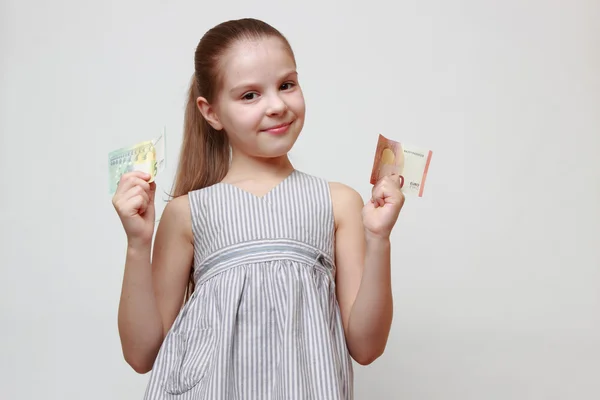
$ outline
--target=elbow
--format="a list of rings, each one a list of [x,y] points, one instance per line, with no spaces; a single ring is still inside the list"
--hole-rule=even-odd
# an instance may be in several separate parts
[[[160,344],[152,346],[152,342],[142,342],[129,339],[128,341],[122,340],[122,354],[125,361],[137,374],[145,374],[149,372],[153,369],[155,360],[158,352],[157,348],[159,348]]]
[[[380,357],[383,353],[384,352],[373,352],[369,353],[366,353],[362,355],[353,356],[353,358],[356,362],[362,366],[367,366],[371,364]]]
[[[362,350],[354,353],[356,354],[352,354],[352,358],[359,364],[362,366],[367,366],[371,364],[379,358],[383,354],[385,349],[385,345],[378,348],[374,347]]]
[[[151,371],[152,369],[150,366],[141,364],[129,364],[135,372],[142,375],[147,373]]]
[[[389,331],[384,333],[379,333],[376,335],[368,335],[358,336],[346,335],[347,339],[348,349],[353,360],[357,363],[363,366],[367,366],[371,364],[383,355],[387,345]]]
[[[363,366],[367,366],[369,365],[376,360],[376,357],[371,357],[373,358],[354,358],[354,359],[359,365]]]
[[[145,361],[138,357],[133,356],[125,354],[124,355],[125,360],[130,367],[137,373],[142,375],[147,373],[152,370],[152,364]]]

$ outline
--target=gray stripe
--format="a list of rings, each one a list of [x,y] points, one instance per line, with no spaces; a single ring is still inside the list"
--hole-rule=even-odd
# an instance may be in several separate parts
[[[352,365],[347,349],[335,291],[334,222],[329,186],[324,180],[296,171],[261,199],[232,185],[220,184],[189,193],[194,241],[194,274],[197,289],[178,315],[162,345],[150,376],[145,399],[160,400],[286,400],[290,399],[349,400],[353,398]]]

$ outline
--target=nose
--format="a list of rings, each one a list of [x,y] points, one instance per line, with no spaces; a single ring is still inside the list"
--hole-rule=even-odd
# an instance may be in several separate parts
[[[280,97],[279,93],[270,96],[268,102],[267,115],[278,115],[284,113],[288,109],[286,102]]]

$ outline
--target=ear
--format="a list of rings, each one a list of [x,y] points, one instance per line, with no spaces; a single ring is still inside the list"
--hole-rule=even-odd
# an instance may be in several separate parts
[[[197,105],[199,110],[205,119],[215,130],[219,131],[223,129],[223,125],[222,125],[214,108],[204,97],[197,97]]]

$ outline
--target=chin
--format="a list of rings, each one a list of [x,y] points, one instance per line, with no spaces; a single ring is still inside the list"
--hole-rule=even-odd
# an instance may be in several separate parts
[[[272,158],[281,157],[287,155],[291,150],[295,144],[299,136],[297,132],[291,132],[286,135],[276,138],[269,140],[267,143],[263,143],[258,153],[262,153],[262,156]]]
[[[261,157],[274,159],[284,157],[289,153],[292,148],[292,146],[285,146],[287,147],[282,147],[270,149],[265,151],[260,154]]]

